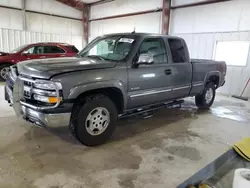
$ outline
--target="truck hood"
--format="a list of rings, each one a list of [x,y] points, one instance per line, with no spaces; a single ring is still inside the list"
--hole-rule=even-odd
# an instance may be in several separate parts
[[[70,72],[95,69],[111,68],[115,66],[116,62],[112,61],[96,60],[97,59],[87,58],[67,57],[65,58],[55,58],[40,60],[32,60],[21,62],[17,64],[18,73],[25,76],[38,78],[47,79],[51,78],[53,75]]]

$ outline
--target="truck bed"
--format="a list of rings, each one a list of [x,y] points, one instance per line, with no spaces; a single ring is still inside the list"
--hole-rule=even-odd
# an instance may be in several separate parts
[[[218,61],[206,59],[191,59],[191,61],[190,59],[191,63],[213,63],[217,64],[220,63],[224,63],[224,61]]]

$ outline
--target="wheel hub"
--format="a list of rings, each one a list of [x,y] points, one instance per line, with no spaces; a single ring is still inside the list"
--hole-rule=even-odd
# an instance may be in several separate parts
[[[0,74],[2,78],[6,79],[6,76],[9,69],[8,67],[3,67],[0,72]]]
[[[108,126],[110,122],[110,115],[107,109],[103,107],[98,107],[94,109],[88,114],[88,115],[85,122],[85,126],[88,133],[94,136],[100,135],[101,134],[105,131]]]
[[[213,98],[213,92],[212,88],[209,88],[206,93],[205,96],[205,100],[208,105],[212,100]]]

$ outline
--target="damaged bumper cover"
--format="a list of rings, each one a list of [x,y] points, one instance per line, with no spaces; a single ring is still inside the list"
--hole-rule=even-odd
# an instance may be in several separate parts
[[[7,81],[5,87],[5,99],[14,109],[17,116],[17,117],[21,117],[25,120],[34,124],[40,127],[49,127],[49,128],[65,126],[69,125],[71,113],[70,107],[69,109],[68,106],[66,111],[61,108],[58,113],[58,109],[54,108],[59,106],[57,105],[51,108],[45,107],[47,108],[41,108],[37,106],[32,105],[24,101],[23,100],[23,86],[22,81],[19,80],[21,79],[16,79],[14,85],[9,85]]]

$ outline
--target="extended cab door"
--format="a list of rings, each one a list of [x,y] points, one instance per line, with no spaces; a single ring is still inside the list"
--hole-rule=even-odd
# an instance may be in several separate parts
[[[171,93],[171,79],[169,79],[170,73],[169,75],[169,70],[167,54],[166,46],[164,40],[160,37],[149,37],[144,39],[140,45],[136,55],[133,61],[134,61],[131,67],[128,67],[128,107],[129,109],[165,101],[170,97]],[[140,54],[149,54],[153,55],[154,60],[153,64],[144,64],[136,65]]]
[[[189,58],[189,55],[186,44],[184,40],[180,38],[166,38],[167,42],[168,46],[169,44],[170,53],[169,53],[171,61],[169,64],[169,68],[171,71],[171,77],[172,95],[171,99],[176,99],[188,96],[189,93],[191,88],[192,76],[192,65]]]

